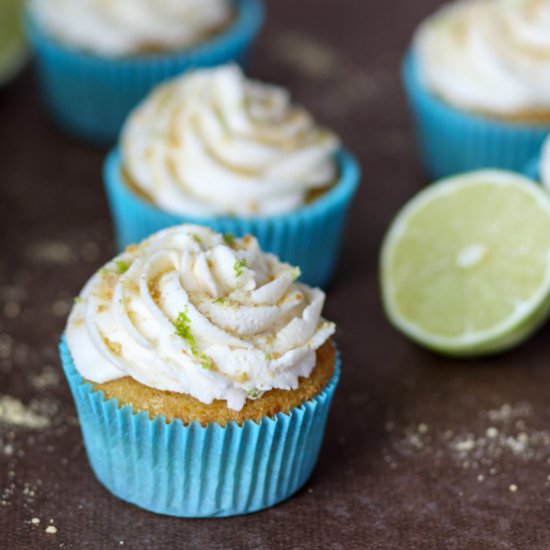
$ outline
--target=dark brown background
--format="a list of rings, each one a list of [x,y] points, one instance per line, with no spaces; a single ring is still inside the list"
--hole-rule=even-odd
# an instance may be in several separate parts
[[[377,257],[383,232],[401,204],[424,184],[399,82],[399,62],[415,24],[437,5],[438,1],[279,0],[270,2],[268,22],[250,71],[256,77],[286,85],[361,158],[364,174],[338,276],[328,293],[327,316],[337,321],[344,367],[318,468],[306,488],[290,500],[270,510],[247,517],[222,520],[179,520],[152,515],[118,501],[98,485],[88,467],[67,386],[61,377],[55,348],[70,302],[90,274],[113,254],[112,233],[99,173],[105,151],[89,148],[58,133],[45,118],[29,72],[0,94],[0,394],[11,395],[36,408],[45,407],[52,423],[49,429],[32,430],[0,425],[0,542],[1,548],[196,548],[470,548],[550,548],[550,400],[550,326],[512,353],[490,360],[457,362],[437,357],[410,344],[387,324],[381,310],[377,278]],[[59,531],[54,535],[44,533],[50,517]],[[42,520],[37,527],[29,522],[35,516]]]

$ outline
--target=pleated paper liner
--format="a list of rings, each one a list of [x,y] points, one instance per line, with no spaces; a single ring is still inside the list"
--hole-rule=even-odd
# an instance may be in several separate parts
[[[75,401],[89,461],[98,480],[116,497],[152,512],[179,517],[217,517],[247,514],[272,506],[288,498],[307,482],[316,464],[331,402],[340,374],[340,361],[338,357],[334,376],[321,393],[286,414],[280,413],[273,418],[267,417],[256,423],[249,420],[238,426],[234,421],[223,427],[215,423],[202,427],[197,421],[185,426],[179,419],[167,423],[162,415],[151,420],[146,412],[136,413],[130,405],[120,407],[116,399],[106,400],[102,391],[94,391],[91,384],[85,382],[77,371],[63,336],[60,347],[63,368]]]
[[[408,52],[403,63],[402,77],[415,124],[419,147],[426,167],[431,178],[438,179],[463,172],[481,168],[499,168],[522,172],[527,164],[538,152],[543,141],[550,130],[550,124],[526,124],[496,120],[459,110],[445,103],[426,90],[420,80],[417,61],[413,52]]]
[[[230,61],[244,63],[264,20],[264,0],[231,0],[235,3],[236,19],[224,32],[198,45],[180,52],[155,55],[138,55],[122,59],[114,59],[86,53],[64,46],[50,37],[28,13],[26,20],[27,33],[35,52],[39,80],[44,101],[52,117],[63,129],[76,136],[95,143],[110,144],[116,141],[120,128],[131,109],[150,92],[155,85],[190,68],[210,67]]]
[[[326,286],[334,274],[338,262],[348,211],[360,180],[360,168],[354,157],[343,148],[337,156],[341,176],[338,183],[321,197],[294,212],[276,216],[254,217],[196,217],[172,214],[164,211],[135,194],[124,181],[121,175],[121,158],[119,149],[114,149],[107,158],[104,167],[104,181],[114,223],[119,249],[124,249],[127,245],[139,242],[150,235],[164,228],[185,223],[190,223],[208,226],[221,233],[231,233],[238,237],[251,234],[257,237],[263,250],[274,253],[284,261],[300,267],[302,274],[301,280],[313,286]]]

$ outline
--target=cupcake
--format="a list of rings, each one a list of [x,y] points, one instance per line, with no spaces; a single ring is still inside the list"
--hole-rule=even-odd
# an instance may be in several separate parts
[[[136,242],[165,227],[182,223],[192,223],[211,226],[218,231],[242,236],[247,233],[255,234],[264,249],[301,268],[306,282],[323,286],[330,279],[337,260],[347,212],[359,181],[359,169],[353,157],[341,147],[339,139],[330,131],[318,125],[308,112],[292,103],[286,89],[247,79],[238,65],[229,65],[189,72],[158,87],[130,115],[123,128],[119,147],[113,150],[106,160],[104,178],[120,247]]]
[[[526,166],[523,171],[524,174],[533,179],[542,183],[546,188],[550,190],[550,138],[547,137],[543,144],[539,153]]]
[[[339,376],[339,362],[331,339],[335,326],[321,317],[325,293],[296,282],[299,270],[262,251],[254,237],[229,238],[202,226],[184,225],[163,230],[116,257],[90,279],[73,306],[61,345],[62,363],[77,406],[88,459],[99,481],[117,497],[153,512],[184,517],[214,517],[249,513],[273,505],[289,497],[307,481],[315,466],[331,401]]]
[[[420,25],[404,63],[404,82],[415,121],[421,150],[430,175],[437,178],[486,166],[520,171],[538,150],[550,126],[550,3],[537,0],[461,0],[444,6]]]
[[[30,0],[27,12],[27,31],[35,51],[40,82],[45,101],[52,115],[63,128],[80,137],[96,142],[113,143],[128,112],[158,83],[191,67],[212,66],[232,60],[244,62],[263,21],[263,0],[119,0],[111,2],[100,0]]]

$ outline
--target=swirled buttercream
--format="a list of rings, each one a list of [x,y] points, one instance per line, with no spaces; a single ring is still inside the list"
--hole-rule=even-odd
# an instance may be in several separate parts
[[[462,0],[443,7],[425,21],[419,28],[415,36],[413,49],[417,58],[420,77],[426,88],[450,104],[461,109],[504,117],[536,116],[542,112],[547,115],[550,110],[550,2],[546,0]]]
[[[299,377],[308,377],[316,364],[316,350],[334,333],[334,325],[321,317],[325,296],[323,291],[294,282],[300,271],[261,251],[255,238],[232,239],[201,226],[181,225],[158,233],[115,258],[89,280],[73,307],[66,329],[67,341],[77,369],[85,379],[100,383],[128,376],[149,387],[188,394],[205,403],[224,399],[230,408],[240,411],[246,400],[274,388],[289,390],[298,387]]]
[[[170,212],[186,215],[272,215],[292,211],[305,204],[315,190],[327,188],[338,177],[335,156],[339,140],[331,133],[319,127],[306,111],[293,105],[286,90],[279,87],[248,80],[237,65],[227,65],[212,69],[205,69],[186,74],[159,87],[130,115],[121,135],[124,172],[131,183],[157,205]]]
[[[60,42],[72,47],[109,57],[116,57],[151,51],[172,51],[192,46],[223,27],[231,18],[232,8],[229,0],[31,0],[31,12],[39,24],[50,34]]]

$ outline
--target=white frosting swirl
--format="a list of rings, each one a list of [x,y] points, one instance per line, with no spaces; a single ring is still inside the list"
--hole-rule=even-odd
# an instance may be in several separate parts
[[[426,87],[451,105],[462,109],[496,115],[509,116],[547,112],[550,108],[550,2],[546,0],[462,0],[443,7],[425,21],[417,31],[414,42],[414,51],[417,56],[421,80]]]
[[[117,257],[92,277],[73,306],[66,329],[67,342],[77,369],[84,378],[99,383],[129,376],[149,387],[188,394],[205,403],[218,399],[225,400],[230,408],[240,410],[247,399],[274,388],[289,390],[298,387],[300,377],[308,377],[316,363],[316,351],[335,331],[334,325],[321,317],[325,296],[322,291],[294,282],[300,271],[259,250],[257,240],[250,236],[232,241],[202,226],[183,225],[162,231]]]
[[[291,104],[289,94],[282,88],[247,80],[237,65],[226,65],[213,69],[206,69],[188,73],[156,89],[131,115],[123,130],[122,139],[123,165],[132,182],[156,204],[170,212],[186,215],[273,215],[297,209],[307,201],[309,192],[329,186],[337,176],[335,153],[338,147],[338,138],[318,126],[307,112]]]
[[[116,57],[157,50],[170,51],[186,48],[199,42],[212,33],[222,28],[231,19],[232,9],[230,0],[31,0],[31,11],[38,22],[50,35],[66,45],[108,57]]]

